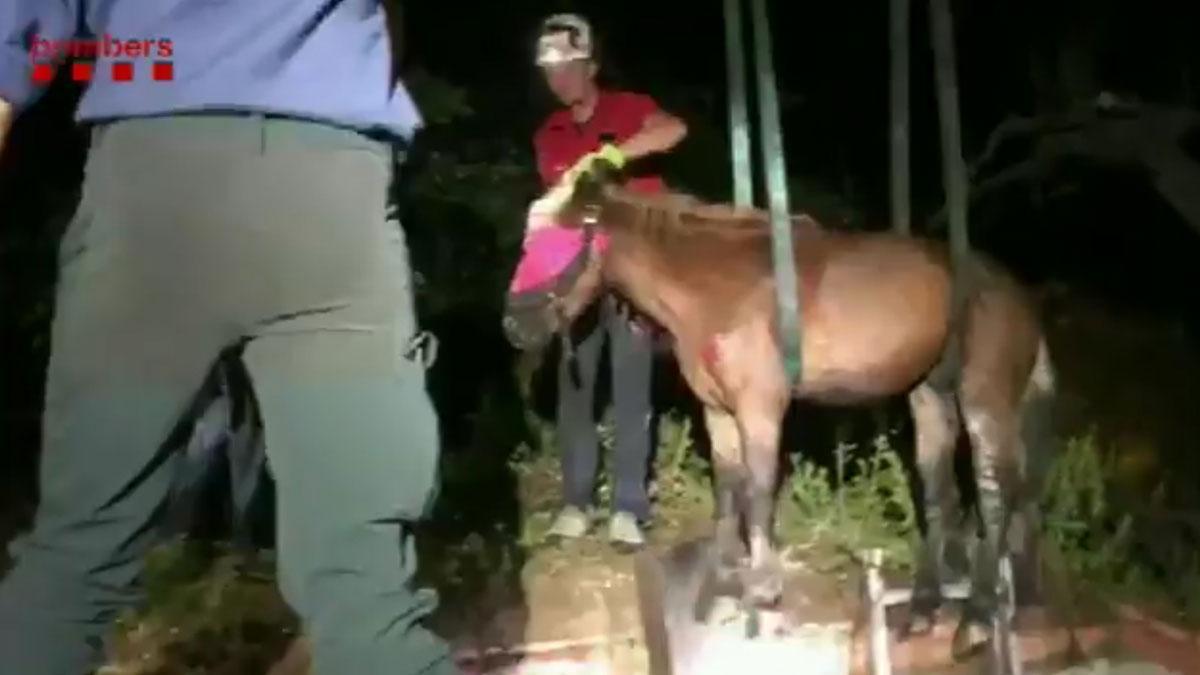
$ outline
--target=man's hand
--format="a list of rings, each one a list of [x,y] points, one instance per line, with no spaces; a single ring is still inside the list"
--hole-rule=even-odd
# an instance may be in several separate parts
[[[638,132],[620,144],[619,150],[628,161],[649,155],[669,151],[685,138],[688,132],[686,123],[681,119],[668,113],[660,111],[646,117],[642,127]]]
[[[564,172],[559,180],[560,185],[573,185],[586,173],[592,170],[596,162],[601,160],[609,162],[618,169],[622,168],[627,161],[625,154],[615,145],[606,143],[599,150],[588,153],[579,159],[571,168]]]
[[[591,154],[594,160],[588,165],[589,171],[597,160],[604,160],[610,163],[618,170],[624,167],[628,159],[626,153],[617,146],[610,143],[606,143],[597,151]]]
[[[647,117],[641,129],[637,133],[618,145],[606,143],[599,150],[586,154],[561,176],[559,183],[572,185],[582,176],[593,168],[597,160],[606,160],[619,170],[630,161],[647,155],[669,151],[687,136],[687,126],[680,118],[665,112],[659,111]]]
[[[8,135],[12,127],[14,115],[12,105],[0,97],[0,155],[2,155]]]

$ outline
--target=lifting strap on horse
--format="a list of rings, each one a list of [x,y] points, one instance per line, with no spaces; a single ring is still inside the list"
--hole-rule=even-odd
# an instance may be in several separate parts
[[[961,368],[969,301],[979,282],[972,259],[968,228],[968,175],[961,144],[961,128],[957,89],[957,75],[955,62],[954,29],[947,0],[932,0],[930,12],[930,31],[933,48],[942,159],[943,185],[950,219],[949,236],[950,267],[952,272],[948,342],[941,365],[932,376],[940,380],[948,387],[955,386]]]
[[[794,253],[779,108],[773,64],[769,19],[764,0],[751,0],[754,35],[756,78],[759,97],[760,135],[770,214],[773,268],[775,281],[778,328],[786,373],[791,387],[799,383],[802,371],[801,309],[799,303],[797,265]],[[749,206],[752,199],[751,165],[749,155],[749,131],[745,83],[740,0],[724,0],[729,96],[729,119],[736,205]]]

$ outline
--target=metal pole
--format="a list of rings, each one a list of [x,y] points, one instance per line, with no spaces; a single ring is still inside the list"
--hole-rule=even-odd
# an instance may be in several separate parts
[[[890,5],[890,94],[891,114],[890,137],[892,228],[905,235],[911,232],[910,144],[909,61],[909,37],[911,0],[891,0]]]
[[[674,675],[675,668],[671,650],[670,635],[667,623],[666,579],[661,561],[652,552],[642,551],[634,557],[634,572],[638,605],[643,627],[643,636],[648,655],[649,675]]]
[[[800,311],[797,289],[798,279],[792,239],[791,219],[789,210],[783,142],[773,64],[769,21],[764,0],[752,0],[752,9],[756,50],[755,54],[760,107],[761,139],[772,229],[772,247],[780,337],[784,353],[785,368],[791,386],[799,381],[802,370]]]
[[[753,198],[753,191],[749,128],[745,76],[745,61],[743,40],[742,19],[740,0],[724,0],[724,7],[727,67],[728,107],[734,192],[734,204],[740,207],[751,207]]]
[[[954,294],[956,307],[966,289],[963,276],[966,272],[965,265],[969,252],[968,223],[968,192],[967,173],[961,145],[961,132],[952,16],[948,0],[931,0],[930,7],[931,38],[933,43],[938,111],[940,120],[943,178],[949,214],[950,228],[949,234],[951,257],[955,272]]]
[[[1016,608],[1015,588],[1010,555],[1000,557],[998,581],[1001,617],[993,623],[993,639],[999,658],[999,671],[1008,675],[1023,675],[1018,636],[1013,632]]]
[[[883,551],[879,549],[870,549],[865,557],[866,569],[866,585],[869,610],[869,639],[870,671],[871,675],[891,675],[892,669],[890,658],[889,630],[886,619],[886,590],[881,571],[883,563]]]

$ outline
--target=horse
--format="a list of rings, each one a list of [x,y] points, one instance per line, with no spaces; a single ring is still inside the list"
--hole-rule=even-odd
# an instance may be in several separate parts
[[[714,542],[719,578],[736,580],[752,607],[773,606],[782,596],[783,570],[773,534],[782,420],[793,398],[831,405],[857,405],[906,394],[915,427],[916,462],[924,521],[907,628],[914,633],[930,631],[941,603],[942,555],[954,493],[953,454],[964,422],[972,453],[981,535],[972,576],[972,589],[953,639],[955,657],[964,658],[991,642],[993,628],[1008,629],[1010,614],[1004,605],[1000,567],[1014,538],[1027,559],[1037,560],[1037,473],[1028,452],[1045,442],[1045,417],[1055,390],[1055,372],[1033,298],[1000,264],[975,251],[966,262],[967,289],[959,303],[952,301],[953,267],[944,243],[894,233],[831,231],[806,215],[791,216],[800,308],[802,366],[797,382],[789,382],[783,363],[772,262],[770,217],[762,210],[708,203],[683,193],[641,194],[623,188],[614,167],[601,162],[575,182],[549,219],[529,232],[507,296],[502,328],[510,343],[519,350],[539,349],[570,326],[602,292],[615,291],[667,332],[684,379],[703,406],[705,425],[711,441],[716,497]]]

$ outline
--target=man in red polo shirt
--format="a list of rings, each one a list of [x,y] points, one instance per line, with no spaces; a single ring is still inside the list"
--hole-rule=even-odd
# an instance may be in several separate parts
[[[643,545],[642,525],[650,518],[646,479],[650,456],[650,376],[653,352],[650,336],[633,321],[626,306],[611,295],[600,301],[594,322],[585,319],[573,339],[576,343],[574,368],[565,354],[559,369],[558,433],[561,448],[565,505],[549,532],[553,537],[572,538],[584,535],[588,530],[600,444],[592,411],[600,352],[606,335],[610,338],[615,437],[612,461],[613,509],[607,534],[615,546],[629,549]],[[546,188],[588,156],[596,153],[626,169],[628,188],[649,192],[664,190],[663,179],[651,170],[639,167],[637,159],[674,148],[688,133],[682,120],[661,110],[652,98],[643,94],[601,88],[596,81],[598,66],[591,28],[582,17],[560,13],[543,21],[537,46],[537,60],[549,89],[562,106],[548,117],[533,136],[538,168]]]

